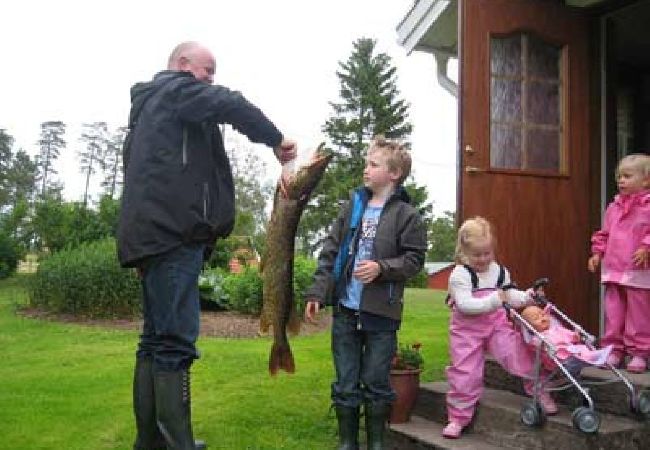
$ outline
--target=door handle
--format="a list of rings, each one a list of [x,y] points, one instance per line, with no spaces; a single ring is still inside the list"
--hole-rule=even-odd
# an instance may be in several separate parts
[[[475,153],[475,151],[472,146],[468,144],[469,145],[466,145],[464,149],[466,153],[471,154]]]
[[[469,174],[473,174],[485,172],[485,170],[478,167],[472,166],[466,166],[465,168],[465,172]]]

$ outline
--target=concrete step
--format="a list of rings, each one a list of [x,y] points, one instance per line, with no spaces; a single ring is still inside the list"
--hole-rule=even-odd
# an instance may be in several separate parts
[[[464,433],[461,439],[446,439],[441,436],[444,425],[430,421],[418,416],[412,416],[409,422],[401,424],[394,424],[390,425],[387,450],[427,450],[431,449],[450,450],[496,450],[504,448],[487,443],[480,435],[470,433]]]
[[[630,391],[625,384],[616,375],[612,370],[593,367],[587,367],[582,370],[581,375],[582,379],[581,386],[589,388],[589,393],[595,405],[596,410],[612,414],[636,418],[630,407]],[[490,358],[486,360],[484,378],[485,386],[490,388],[504,390],[518,394],[523,394],[523,388],[521,380],[505,371],[496,361]],[[552,394],[557,401],[566,405],[573,409],[583,404],[583,396],[573,387],[567,390],[556,392]],[[650,390],[650,373],[635,374],[622,370],[622,374],[627,377],[637,390]],[[590,384],[607,382],[607,384]]]
[[[600,414],[601,422],[599,432],[590,436],[573,428],[571,416],[573,411],[561,406],[559,415],[548,417],[545,425],[540,428],[528,427],[520,423],[520,410],[527,398],[510,392],[491,389],[485,389],[476,415],[468,431],[481,435],[488,444],[513,448],[542,449],[554,448],[554,450],[567,449],[575,450],[616,449],[646,449],[650,440],[650,426],[627,418],[606,414]],[[446,411],[445,398],[448,388],[447,382],[422,383],[415,408],[414,414],[431,421],[446,424]]]

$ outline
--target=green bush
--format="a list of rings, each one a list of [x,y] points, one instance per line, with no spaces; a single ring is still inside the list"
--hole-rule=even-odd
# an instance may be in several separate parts
[[[0,233],[0,279],[4,279],[14,273],[18,264],[19,257],[19,253],[17,245],[15,241],[4,233]]]
[[[129,317],[139,314],[141,306],[140,297],[140,284],[133,270],[120,268],[117,260],[115,239],[110,238],[99,241],[82,244],[77,248],[60,251],[46,258],[40,262],[38,269],[29,286],[30,303],[34,306],[44,308],[50,311],[60,313],[70,313],[90,317]]]
[[[223,281],[229,275],[226,271],[220,267],[204,269],[199,276],[198,281],[200,296],[203,300],[214,303],[214,305],[220,309],[231,309],[228,300],[228,296],[223,287]]]
[[[246,267],[240,274],[229,274],[223,281],[223,290],[227,297],[227,304],[230,309],[248,314],[259,315],[262,307],[263,285],[259,270],[255,267]]]
[[[205,291],[217,292],[221,297],[220,302],[227,308],[244,313],[258,315],[262,310],[263,282],[257,267],[246,267],[240,274],[227,274],[223,276],[221,288],[210,282],[218,283],[218,277],[213,277],[209,280],[210,271],[204,271],[205,277],[203,282]],[[302,256],[297,255],[294,261],[294,274],[293,279],[294,299],[298,313],[302,316],[304,309],[304,292],[310,284],[317,264],[315,260]],[[212,284],[209,288],[207,284]]]

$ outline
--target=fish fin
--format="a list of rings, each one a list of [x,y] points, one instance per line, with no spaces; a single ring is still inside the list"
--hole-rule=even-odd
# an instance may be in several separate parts
[[[283,344],[273,343],[269,360],[269,371],[271,375],[276,375],[281,368],[288,373],[295,373],[295,365],[293,356],[289,344]]]

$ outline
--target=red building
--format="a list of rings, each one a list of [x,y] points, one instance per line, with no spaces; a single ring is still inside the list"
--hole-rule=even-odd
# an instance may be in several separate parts
[[[425,263],[425,270],[427,274],[427,288],[434,289],[447,290],[449,277],[455,265],[453,262],[432,262],[428,263]]]

